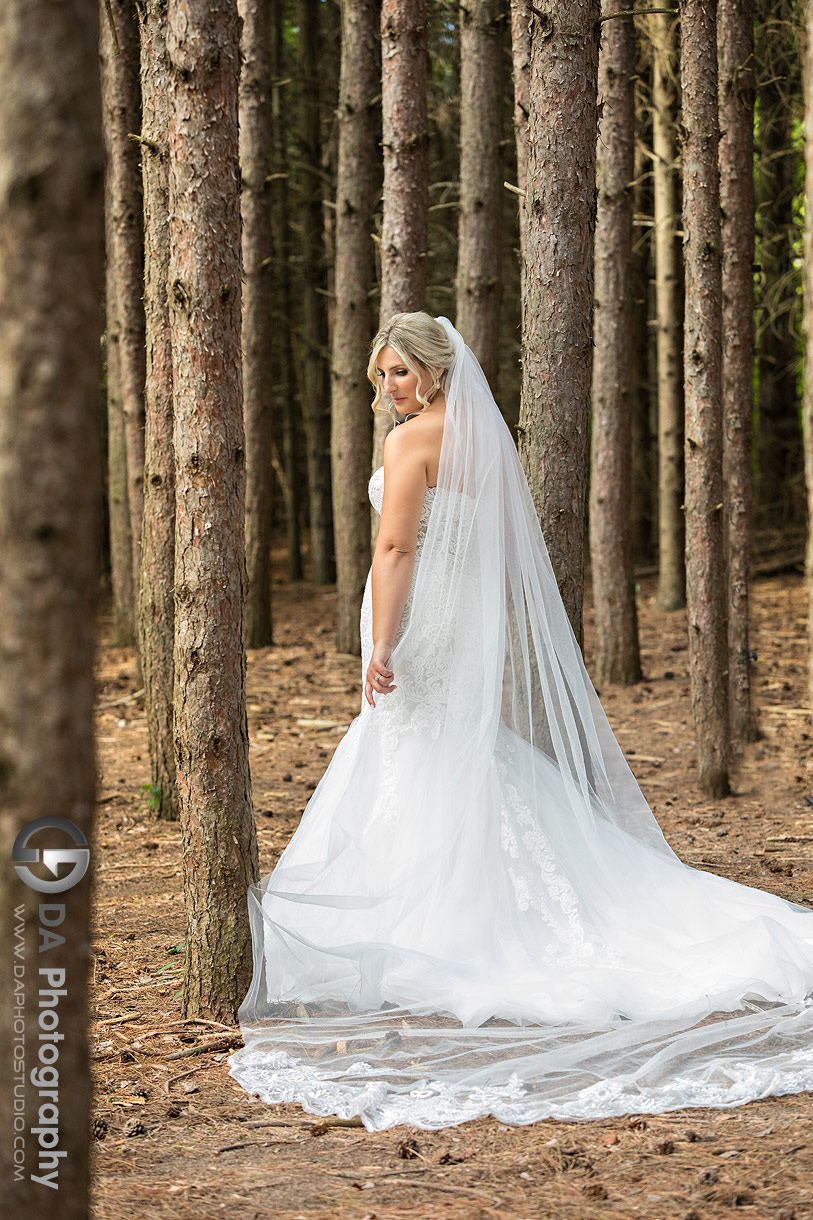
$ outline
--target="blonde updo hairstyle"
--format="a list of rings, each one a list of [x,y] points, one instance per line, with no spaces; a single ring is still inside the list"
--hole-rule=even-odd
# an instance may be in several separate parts
[[[367,374],[376,391],[372,406],[373,411],[385,411],[394,417],[391,407],[379,406],[383,397],[381,381],[376,372],[376,367],[379,354],[384,347],[390,346],[398,353],[406,368],[417,377],[419,384],[423,372],[428,369],[437,380],[433,390],[444,388],[447,374],[454,355],[453,347],[443,326],[438,321],[425,311],[395,313],[378,332],[372,342]],[[431,401],[418,391],[417,396],[425,409]],[[438,378],[437,372],[438,368],[442,370]]]

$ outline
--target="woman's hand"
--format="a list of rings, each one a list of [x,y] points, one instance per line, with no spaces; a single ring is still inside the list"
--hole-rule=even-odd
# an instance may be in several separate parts
[[[364,692],[367,701],[375,708],[375,703],[372,696],[373,691],[380,693],[389,693],[397,688],[392,684],[393,671],[389,665],[393,649],[392,645],[384,644],[374,644],[365,679]]]

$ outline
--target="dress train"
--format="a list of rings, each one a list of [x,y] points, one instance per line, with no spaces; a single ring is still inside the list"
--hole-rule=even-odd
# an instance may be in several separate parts
[[[359,1115],[370,1130],[404,1123],[436,1129],[490,1113],[510,1124],[545,1118],[581,1119],[700,1106],[731,1107],[761,1096],[813,1089],[813,909],[684,864],[662,839],[648,843],[594,810],[590,821],[563,815],[581,797],[553,760],[500,721],[485,783],[473,797],[455,801],[455,751],[447,733],[439,737],[433,711],[445,679],[436,667],[406,687],[361,703],[273,872],[249,891],[255,974],[239,1015],[246,1046],[229,1058],[230,1075],[265,1102],[296,1102],[313,1114]],[[361,612],[362,676],[372,649],[370,576]],[[418,536],[420,553],[436,488],[427,488]],[[370,478],[369,499],[381,511],[383,467]],[[425,634],[434,645],[445,629],[441,615]]]

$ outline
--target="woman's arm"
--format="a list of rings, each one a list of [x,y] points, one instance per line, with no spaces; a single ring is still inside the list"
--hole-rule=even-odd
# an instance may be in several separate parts
[[[426,466],[425,451],[419,429],[407,436],[408,428],[402,425],[388,433],[384,446],[384,489],[379,528],[371,574],[373,653],[365,685],[368,702],[374,704],[367,687],[384,694],[395,688],[389,684],[387,667],[411,584],[421,510],[426,490]],[[376,673],[384,673],[386,681],[375,679]]]

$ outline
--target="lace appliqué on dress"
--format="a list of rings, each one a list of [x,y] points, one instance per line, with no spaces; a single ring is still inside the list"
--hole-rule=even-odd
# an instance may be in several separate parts
[[[606,942],[586,937],[580,915],[578,899],[573,886],[557,867],[554,850],[528,805],[521,797],[512,779],[519,765],[516,744],[509,735],[500,738],[500,748],[495,751],[491,764],[496,773],[500,791],[500,840],[502,848],[511,859],[523,862],[523,872],[509,865],[506,870],[513,884],[519,910],[536,909],[560,943],[540,950],[540,956],[554,966],[592,961],[599,950],[604,961],[620,964],[620,958]]]
[[[266,1103],[277,1104],[287,1102],[302,1105],[309,1113],[350,1118],[362,1111],[384,1125],[391,1121],[431,1128],[441,1128],[492,1113],[510,1120],[513,1116],[512,1104],[526,1098],[527,1088],[515,1071],[502,1085],[456,1088],[444,1081],[428,1078],[418,1081],[414,1087],[393,1097],[385,1081],[373,1080],[360,1091],[357,1084],[350,1083],[358,1077],[375,1076],[381,1071],[364,1061],[355,1062],[328,1079],[316,1069],[282,1051],[254,1054],[243,1051],[239,1070],[251,1072],[251,1088]],[[347,1085],[342,1082],[342,1077],[348,1078]]]
[[[442,692],[448,689],[448,671],[442,664],[443,651],[428,633],[421,632],[421,647],[415,653],[426,653],[414,662],[408,675],[399,675],[396,689],[385,696],[379,696],[374,710],[362,695],[362,713],[374,713],[374,724],[379,734],[385,765],[379,793],[371,813],[370,824],[382,816],[388,824],[396,817],[399,809],[398,793],[403,781],[397,758],[397,747],[405,732],[427,732],[435,738],[441,727],[441,711],[446,708]],[[427,488],[419,521],[412,577],[396,637],[397,644],[410,617],[420,554],[424,542],[436,488]],[[372,651],[372,593],[370,568],[361,609],[360,629],[362,650],[362,684],[366,673]],[[368,484],[368,494],[373,507],[380,513],[383,497],[383,465],[373,472]]]

